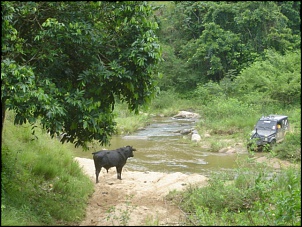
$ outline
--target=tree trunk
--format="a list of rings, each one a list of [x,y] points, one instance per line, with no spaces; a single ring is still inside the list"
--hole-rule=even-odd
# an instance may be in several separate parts
[[[3,131],[4,126],[5,114],[6,109],[5,106],[6,108],[5,104],[5,100],[2,100],[2,118],[1,133],[1,143],[2,145]]]

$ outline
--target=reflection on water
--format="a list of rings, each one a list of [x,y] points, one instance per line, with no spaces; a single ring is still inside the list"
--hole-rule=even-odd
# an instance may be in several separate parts
[[[111,145],[104,147],[99,146],[92,148],[88,151],[83,151],[79,148],[74,148],[75,156],[89,158],[93,159],[91,152],[103,149],[114,149],[128,145],[130,145],[137,149],[134,153],[134,157],[128,159],[125,167],[129,170],[144,171],[172,172],[195,173],[206,175],[213,171],[228,171],[238,166],[237,165],[235,160],[246,157],[246,154],[227,154],[207,152],[198,146],[194,146],[191,141],[183,139],[180,130],[193,128],[196,123],[195,121],[171,119],[172,118],[157,118],[153,124],[151,124],[143,130],[141,130],[131,135],[123,136],[114,136],[111,141]]]

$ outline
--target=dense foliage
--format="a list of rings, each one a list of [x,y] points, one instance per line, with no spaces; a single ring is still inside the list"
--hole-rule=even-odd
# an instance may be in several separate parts
[[[88,2],[84,1],[76,2],[11,2],[5,1],[0,3],[2,8],[2,40],[1,77],[2,127],[6,109],[13,109],[16,113],[15,124],[22,124],[28,122],[34,125],[39,118],[44,128],[53,136],[57,134],[64,133],[62,141],[73,142],[77,146],[86,147],[86,142],[96,140],[103,144],[107,144],[115,129],[113,110],[116,98],[127,103],[130,110],[138,111],[139,106],[149,102],[155,91],[156,64],[161,60],[161,51],[155,31],[158,27],[157,23],[152,21],[152,7],[146,2]]]
[[[1,71],[2,89],[1,97],[2,105],[2,125],[6,109],[13,109],[17,113],[15,123],[22,124],[27,121],[34,125],[38,119],[51,136],[63,134],[62,142],[71,142],[78,146],[86,147],[86,143],[96,140],[103,144],[108,143],[115,130],[115,124],[113,110],[117,99],[126,102],[129,109],[138,112],[140,106],[150,102],[154,96],[157,84],[161,90],[173,90],[182,95],[189,95],[196,91],[206,102],[222,90],[226,96],[250,98],[256,93],[256,97],[266,96],[265,101],[280,101],[284,104],[300,104],[300,46],[300,2],[295,1],[279,2],[250,1],[246,2],[182,1],[178,2],[45,2],[2,2],[2,48]],[[163,73],[163,78],[156,77],[158,71]],[[285,54],[287,59],[285,65],[281,62]],[[202,86],[212,92],[200,91]],[[242,96],[242,90],[249,93]],[[292,65],[288,65],[288,60],[292,60]],[[257,75],[253,72],[261,68]],[[163,52],[161,63],[161,48]]]
[[[164,75],[160,83],[162,89],[176,88],[178,91],[183,92],[194,89],[198,83],[202,84],[206,82],[213,81],[218,82],[228,75],[236,76],[240,74],[241,70],[249,66],[259,57],[265,56],[266,50],[274,50],[280,54],[284,54],[288,51],[294,51],[300,49],[300,42],[301,38],[300,27],[300,2],[294,1],[285,1],[281,2],[271,1],[186,1],[161,3],[161,8],[157,11],[158,19],[160,26],[159,36],[163,44],[163,56],[165,60],[161,65],[161,69]]]
[[[171,116],[180,110],[193,110],[203,117],[196,127],[201,134],[211,133],[211,138],[206,139],[214,153],[226,146],[222,139],[236,138],[241,144],[246,139],[259,116],[273,113],[289,115],[291,129],[283,142],[266,155],[301,164],[301,34],[300,1],[219,1],[91,2],[25,2],[5,1],[0,3],[2,8],[2,47],[1,70],[2,133],[6,110],[13,110],[6,124],[11,124],[2,143],[1,199],[1,210],[7,225],[31,225],[70,224],[83,218],[86,200],[92,188],[90,180],[84,176],[67,151],[57,144],[45,148],[45,141],[49,141],[48,133],[53,136],[65,133],[62,142],[71,142],[86,149],[87,143],[95,140],[102,144],[107,144],[114,133],[128,133],[148,122],[150,116],[129,114],[128,109],[138,113],[139,107],[149,103],[150,113]],[[175,198],[187,216],[192,225],[301,225],[301,169],[280,170],[280,175],[266,175],[273,170],[258,165],[248,169],[240,168],[235,175],[219,175],[211,179],[207,188],[191,188]],[[35,140],[29,131],[36,131],[41,140]],[[40,134],[39,122],[45,130]],[[158,72],[162,73],[164,77],[158,77]],[[23,126],[12,126],[12,122]]]
[[[290,105],[301,105],[301,52],[300,50],[289,52],[283,55],[271,50],[266,52],[264,56],[255,60],[250,66],[242,70],[238,76],[226,75],[223,79],[218,82],[210,81],[206,83],[198,83],[196,88],[193,94],[203,100],[203,103],[206,104],[218,98],[222,98],[226,99],[231,98],[235,98],[251,105],[258,104],[267,105],[268,103],[284,107]]]

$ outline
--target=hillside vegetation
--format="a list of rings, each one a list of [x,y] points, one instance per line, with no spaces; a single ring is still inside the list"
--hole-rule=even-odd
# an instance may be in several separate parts
[[[194,111],[202,117],[197,126],[198,133],[211,133],[211,151],[216,152],[225,145],[219,139],[227,137],[246,143],[254,124],[263,115],[275,114],[288,115],[291,129],[282,143],[263,155],[301,165],[301,34],[300,1],[243,1],[235,2],[217,1],[109,2],[17,2],[3,1],[2,27],[1,94],[2,111],[1,172],[1,225],[74,225],[84,218],[87,199],[93,192],[93,183],[80,169],[67,145],[57,141],[56,136],[65,131],[64,141],[86,148],[86,142],[108,143],[111,135],[131,133],[147,124],[153,115],[172,116],[180,110]],[[280,174],[268,176],[269,168],[252,164],[249,169],[239,168],[236,176],[224,175],[213,176],[208,187],[190,187],[183,193],[172,192],[167,199],[175,202],[187,214],[187,225],[301,225],[301,168],[280,169]],[[253,162],[252,152],[247,162]]]
[[[94,184],[82,171],[78,164],[74,161],[72,152],[64,146],[56,139],[51,139],[49,135],[40,128],[36,128],[37,133],[36,136],[32,135],[30,125],[16,126],[13,125],[13,113],[9,112],[5,123],[4,136],[2,139],[2,146],[1,159],[2,163],[1,176],[1,226],[59,225],[70,225],[76,223],[82,219],[85,215],[86,203],[89,197],[93,192]]]

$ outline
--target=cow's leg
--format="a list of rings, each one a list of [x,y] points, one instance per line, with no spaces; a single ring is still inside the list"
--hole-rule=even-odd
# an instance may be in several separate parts
[[[117,165],[116,169],[117,173],[117,179],[120,179],[121,181],[121,176],[122,168],[124,167],[118,167]]]
[[[96,183],[100,182],[99,181],[98,179],[99,175],[100,172],[102,167],[98,167],[95,169],[96,179]]]

